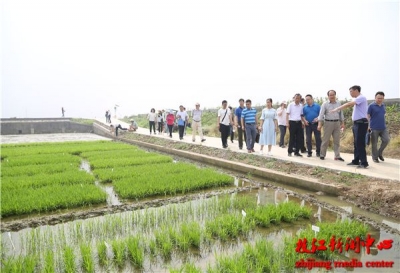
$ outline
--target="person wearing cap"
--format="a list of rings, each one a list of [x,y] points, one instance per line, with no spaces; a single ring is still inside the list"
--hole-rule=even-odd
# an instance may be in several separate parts
[[[198,103],[195,104],[195,108],[192,112],[192,141],[195,142],[195,140],[197,132],[198,132],[201,140],[201,142],[204,142],[206,140],[203,136],[202,127],[201,125],[202,111],[200,108],[200,104]]]
[[[129,131],[136,131],[138,128],[138,126],[136,122],[132,119],[129,121],[131,122],[130,126]]]
[[[280,136],[279,147],[284,148],[285,148],[284,141],[284,140],[286,133],[287,128],[286,125],[286,110],[287,102],[285,101],[283,101],[279,109],[277,109],[277,115],[278,125],[280,132]]]

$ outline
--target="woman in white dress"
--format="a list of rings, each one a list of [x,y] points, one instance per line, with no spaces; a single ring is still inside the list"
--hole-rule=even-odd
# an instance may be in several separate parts
[[[266,102],[266,108],[263,109],[262,112],[260,119],[261,123],[259,128],[260,132],[260,138],[259,143],[261,146],[260,154],[263,154],[263,149],[264,145],[268,145],[268,150],[267,155],[270,156],[272,155],[271,152],[272,145],[276,145],[276,133],[278,129],[277,116],[276,110],[272,108],[272,99],[268,98]]]

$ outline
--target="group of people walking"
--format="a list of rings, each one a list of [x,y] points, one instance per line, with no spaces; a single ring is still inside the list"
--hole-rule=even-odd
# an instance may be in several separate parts
[[[276,144],[276,133],[278,129],[277,114],[276,110],[272,106],[273,102],[271,98],[266,101],[266,106],[262,111],[260,118],[260,125],[257,121],[257,110],[252,105],[252,101],[249,99],[245,101],[242,99],[239,100],[239,105],[235,110],[234,115],[231,110],[227,105],[227,100],[222,101],[222,107],[218,111],[217,125],[221,134],[221,139],[223,148],[228,148],[228,139],[232,126],[234,131],[237,131],[238,139],[239,149],[243,149],[243,141],[244,139],[248,153],[252,153],[255,152],[254,147],[258,135],[258,141],[261,146],[260,152],[262,155],[264,146],[268,147],[267,155],[271,155],[271,147]]]
[[[228,148],[228,140],[230,136],[232,144],[236,131],[239,149],[246,147],[248,153],[255,153],[254,145],[257,141],[260,145],[260,154],[264,154],[264,147],[267,147],[266,156],[272,156],[272,146],[277,144],[276,135],[279,129],[280,135],[278,143],[279,147],[286,148],[285,141],[286,132],[289,131],[289,139],[287,147],[288,156],[303,157],[302,153],[307,153],[307,157],[313,157],[313,143],[315,143],[315,155],[324,161],[331,138],[333,139],[334,160],[344,161],[340,154],[340,139],[345,127],[343,109],[353,107],[352,119],[353,123],[352,128],[354,143],[354,159],[347,165],[353,165],[359,168],[369,168],[366,152],[366,137],[369,133],[372,150],[372,160],[376,163],[384,161],[383,152],[389,143],[390,139],[385,120],[386,109],[383,102],[385,94],[380,91],[375,94],[375,101],[369,105],[366,98],[361,92],[361,87],[356,85],[349,88],[350,96],[354,99],[342,105],[337,99],[335,90],[329,90],[327,94],[328,100],[320,105],[315,102],[312,94],[307,94],[304,98],[298,93],[294,95],[291,104],[283,101],[277,109],[273,109],[273,100],[268,98],[264,109],[258,114],[250,99],[239,99],[239,105],[234,111],[226,100],[222,100],[222,105],[217,114],[217,126],[221,136],[222,148]],[[186,128],[191,120],[192,136],[192,141],[195,142],[198,133],[201,142],[205,142],[201,121],[203,113],[198,102],[189,116],[184,106],[180,105],[178,111],[171,110],[167,111],[162,110],[157,113],[153,107],[147,117],[149,122],[150,134],[156,134],[156,125],[160,134],[167,133],[171,139],[174,127],[177,123],[179,135],[181,141],[186,133]],[[111,123],[109,110],[106,114],[107,122]],[[378,149],[378,142],[379,137],[382,143]]]
[[[375,94],[375,102],[368,105],[366,97],[361,94],[361,87],[356,85],[349,88],[353,100],[342,105],[337,99],[335,89],[327,92],[328,100],[321,105],[315,102],[311,94],[307,94],[304,99],[300,94],[295,94],[292,102],[288,105],[284,100],[276,111],[272,106],[273,102],[271,98],[266,99],[266,105],[257,121],[257,111],[252,105],[251,100],[239,99],[239,105],[233,113],[226,100],[222,100],[222,106],[218,111],[217,125],[221,134],[222,148],[228,148],[228,138],[232,128],[237,130],[239,149],[243,149],[243,139],[248,153],[255,153],[254,146],[259,135],[260,154],[264,154],[264,146],[268,146],[267,155],[272,155],[271,147],[276,144],[276,134],[279,128],[280,133],[279,146],[285,148],[284,142],[287,129],[289,131],[288,156],[295,156],[302,157],[302,153],[307,152],[307,157],[313,157],[312,137],[314,134],[315,144],[315,155],[324,161],[331,137],[333,140],[334,160],[345,161],[340,155],[340,138],[345,126],[343,109],[353,107],[352,119],[353,123],[352,129],[354,141],[354,159],[347,165],[354,165],[360,168],[369,168],[366,153],[366,136],[368,131],[371,136],[372,158],[375,163],[384,162],[383,152],[390,140],[386,126],[385,117],[384,93],[380,91]],[[378,141],[381,137],[381,144],[378,149]],[[304,141],[304,132],[306,136],[306,148]],[[323,136],[320,135],[323,127]]]
[[[149,119],[150,134],[152,134],[152,128],[155,135],[156,134],[155,129],[157,123],[158,126],[158,134],[167,133],[171,139],[175,123],[178,127],[179,137],[180,140],[183,140],[183,138],[186,133],[186,129],[189,123],[190,119],[185,107],[180,104],[179,109],[174,115],[175,110],[169,110],[167,114],[165,110],[160,110],[157,115],[153,107],[147,117],[148,121]],[[203,112],[200,108],[200,104],[196,102],[195,109],[191,113],[191,117],[192,137],[192,141],[195,142],[196,136],[198,132],[201,142],[203,142],[206,140],[203,135],[201,124],[201,120]]]

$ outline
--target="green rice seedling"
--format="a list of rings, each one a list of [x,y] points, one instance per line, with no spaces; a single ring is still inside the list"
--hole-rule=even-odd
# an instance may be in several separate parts
[[[117,166],[121,167],[126,166],[130,166],[146,164],[150,164],[163,163],[172,162],[172,158],[168,156],[166,156],[154,154],[154,155],[146,157],[140,158],[131,157],[127,158],[120,158],[112,159],[110,160],[106,158],[102,158],[95,160],[90,160],[90,165],[92,169],[103,168],[112,168]]]
[[[196,248],[198,249],[200,248],[201,236],[201,229],[200,225],[196,222],[192,222],[188,224],[183,224],[181,231],[183,233],[187,233],[190,240],[191,246]]]
[[[146,174],[138,174],[134,176],[113,180],[114,187],[119,196],[123,198],[132,199],[161,195],[171,195],[209,188],[218,186],[231,185],[233,184],[233,177],[224,174],[218,173],[210,169],[199,169],[189,170],[182,173],[169,173],[170,169],[166,168],[157,176],[153,171],[150,177]],[[160,175],[162,175],[163,179],[159,179]],[[155,168],[153,169],[157,170],[160,168]]]
[[[157,244],[155,239],[153,239],[149,241],[149,251],[152,256],[155,256],[157,252]]]
[[[304,254],[300,254],[295,251],[296,245],[296,239],[292,237],[288,237],[286,236],[284,237],[283,256],[283,262],[284,268],[286,272],[291,272],[295,266],[296,261],[302,259],[300,258],[304,258]]]
[[[41,272],[44,273],[51,273],[55,272],[55,266],[54,255],[53,251],[47,250],[44,257],[44,265],[42,268]]]
[[[227,256],[221,256],[217,257],[217,264],[213,267],[209,265],[207,271],[208,272],[271,272],[275,273],[282,272],[283,267],[282,260],[279,258],[282,254],[281,249],[277,248],[274,248],[273,243],[265,240],[259,240],[253,245],[248,244],[244,246],[244,250],[235,254]],[[295,267],[293,265],[292,270],[283,272],[293,272]]]
[[[23,258],[23,262],[24,272],[27,273],[34,273],[38,264],[38,256],[34,255],[28,255]]]
[[[178,269],[170,269],[169,272],[172,273],[199,273],[203,272],[192,263],[185,263]]]
[[[190,237],[189,238],[188,234],[181,233],[177,238],[177,244],[176,244],[179,249],[183,252],[187,252],[188,251],[191,244]]]
[[[12,257],[2,261],[2,263],[1,272],[6,273],[17,273],[24,272],[23,269],[23,258],[20,257],[16,258]]]
[[[206,230],[216,237],[223,241],[227,240],[229,238],[233,239],[238,237],[240,235],[245,235],[244,231],[248,231],[250,228],[250,223],[245,227],[244,221],[242,219],[242,215],[236,214],[225,214],[210,221],[206,222]]]
[[[94,185],[86,184],[82,184],[80,185],[54,185],[42,187],[38,189],[34,189],[28,188],[12,190],[2,192],[2,205],[1,216],[7,216],[25,214],[35,212],[40,212],[49,211],[57,209],[77,207],[92,204],[105,203],[108,195],[103,191]],[[14,201],[18,199],[18,203]]]
[[[65,247],[63,251],[64,270],[64,272],[68,273],[72,273],[76,272],[75,256],[72,248],[70,247]]]
[[[94,262],[92,255],[92,251],[90,245],[86,244],[81,244],[80,247],[82,258],[82,268],[84,272],[88,272],[89,273],[94,272],[95,269]]]
[[[246,210],[256,209],[257,205],[256,200],[253,198],[249,196],[238,196],[232,200],[232,208],[241,211],[241,210],[248,211]]]
[[[117,240],[113,240],[111,246],[112,244],[112,248],[114,255],[114,261],[118,268],[123,268],[124,266],[125,261],[126,257],[126,246],[124,241]]]
[[[29,165],[10,167],[2,168],[1,176],[2,178],[6,177],[29,176],[40,174],[54,174],[61,173],[67,171],[74,170],[78,170],[79,163],[73,164],[68,162],[68,163],[49,164],[41,165]]]
[[[107,266],[108,264],[107,251],[107,247],[105,243],[106,242],[99,242],[96,247],[97,247],[97,252],[99,263],[99,264],[103,266]]]
[[[89,184],[93,184],[94,180],[95,180],[93,176],[84,171],[73,170],[69,170],[61,173],[51,174],[38,174],[31,176],[27,175],[23,175],[15,177],[3,177],[1,187],[2,191],[26,188],[36,189],[44,186],[55,185],[72,185]]]
[[[330,242],[331,239],[338,240],[342,240],[344,246],[347,238],[355,240],[356,237],[360,237],[360,239],[364,239],[368,231],[368,227],[364,224],[359,222],[353,221],[349,221],[339,222],[339,221],[335,223],[319,223],[320,230],[316,237],[310,226],[306,229],[301,231],[299,235],[296,238],[286,239],[284,249],[286,255],[290,257],[290,251],[295,252],[299,240],[307,239],[308,249],[310,249],[313,238],[319,240],[323,239],[326,243],[325,242],[326,247]],[[313,256],[312,254],[302,253],[302,257],[305,259],[309,257],[316,257],[329,260],[337,258],[341,255],[337,248],[333,251],[317,251]],[[295,257],[299,260],[299,254]],[[294,261],[291,259],[288,263]],[[295,266],[292,263],[291,266]]]
[[[168,231],[170,239],[174,246],[177,246],[178,245],[178,241],[179,233],[177,229],[175,228],[173,228],[175,227],[171,225],[169,226],[168,227]]]
[[[166,259],[170,258],[172,253],[173,245],[166,228],[162,228],[162,229],[156,232],[155,233],[155,239],[156,243],[161,255]]]
[[[75,166],[80,163],[80,158],[69,154],[65,154],[60,153],[56,154],[47,155],[49,154],[41,155],[37,154],[33,155],[29,155],[16,157],[11,157],[7,158],[7,161],[2,162],[2,167],[7,168],[19,166],[24,166],[28,165],[33,166],[38,165],[40,166],[48,164],[64,163],[66,162],[71,163]]]
[[[129,257],[131,262],[135,267],[140,269],[143,268],[144,258],[144,253],[143,248],[140,243],[141,238],[139,237],[129,237],[127,240],[127,246]]]

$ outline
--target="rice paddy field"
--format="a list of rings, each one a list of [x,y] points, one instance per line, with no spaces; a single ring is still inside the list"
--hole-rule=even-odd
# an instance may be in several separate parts
[[[376,247],[371,247],[373,256],[363,247],[357,252],[357,242],[368,242],[372,236],[376,242],[392,238],[393,248],[400,248],[398,238],[337,213],[325,210],[289,195],[283,191],[261,188],[230,194],[222,194],[207,198],[200,194],[198,198],[187,202],[175,203],[78,220],[2,233],[1,240],[1,272],[302,272],[310,270],[299,267],[299,261],[351,261],[355,259],[364,263],[371,260],[384,260],[399,262],[398,251],[378,251]],[[43,214],[55,214],[70,209],[77,210],[100,206],[110,206],[110,195],[120,203],[133,203],[151,199],[178,196],[224,188],[234,188],[235,177],[215,169],[177,161],[169,156],[146,151],[131,145],[108,141],[40,143],[1,145],[1,221],[17,218]],[[341,267],[330,270],[334,272],[398,272],[390,268],[361,268]],[[314,268],[314,272],[325,272],[326,267]],[[328,249],[319,248],[323,239]]]

